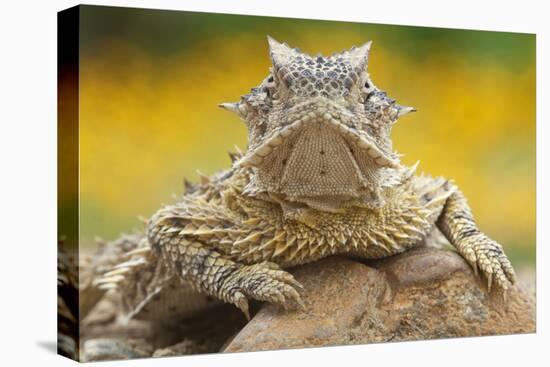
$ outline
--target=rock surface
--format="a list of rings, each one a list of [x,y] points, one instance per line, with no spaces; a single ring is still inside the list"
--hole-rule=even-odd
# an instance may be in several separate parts
[[[153,351],[152,346],[147,341],[140,339],[130,339],[124,340],[103,338],[87,340],[84,344],[82,362],[97,361],[114,360],[140,358],[150,357]]]
[[[185,339],[185,340],[169,347],[158,349],[153,353],[152,357],[164,357],[184,355],[197,354],[207,353],[211,352],[208,348],[203,345],[199,344],[193,340]]]
[[[126,323],[116,320],[116,300],[109,296],[104,298],[88,316],[83,323],[83,332],[81,336],[83,361],[97,361],[155,357],[163,357],[180,355],[212,353],[219,352],[229,339],[240,331],[246,323],[246,318],[236,307],[227,304],[206,310],[186,320],[171,320],[171,324],[157,324],[133,319]]]
[[[106,296],[85,319],[83,325],[81,356],[86,361],[156,357],[206,353],[247,351],[411,340],[535,332],[535,307],[533,279],[508,291],[505,303],[501,292],[495,289],[488,295],[485,283],[477,278],[467,263],[456,252],[425,247],[383,260],[363,261],[337,257],[329,258],[290,270],[305,287],[302,295],[307,310],[283,310],[275,305],[251,302],[252,320],[247,323],[242,313],[232,305],[221,305],[186,320],[174,320],[168,325],[132,320],[125,325],[116,321],[116,298]]]
[[[467,263],[456,252],[431,248],[419,248],[391,258],[363,263],[339,257],[329,258],[291,270],[305,288],[302,294],[307,310],[286,311],[267,303],[225,348],[223,352],[236,352],[335,345],[361,344],[379,342],[535,332],[535,301],[532,293],[517,286],[506,293],[506,303],[502,291],[494,290],[489,294],[484,283],[476,277]]]

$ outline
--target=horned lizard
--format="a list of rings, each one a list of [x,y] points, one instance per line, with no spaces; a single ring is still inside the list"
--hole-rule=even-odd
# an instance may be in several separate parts
[[[211,304],[213,300],[234,304],[248,316],[248,300],[268,301],[286,307],[303,305],[300,295],[301,286],[285,268],[307,263],[332,255],[341,255],[370,259],[387,257],[421,245],[431,232],[440,231],[473,268],[486,279],[489,292],[493,281],[505,292],[515,281],[514,271],[501,246],[478,229],[465,197],[451,180],[415,174],[417,164],[407,168],[393,150],[390,132],[397,120],[415,109],[400,105],[374,84],[367,70],[370,43],[328,56],[311,56],[268,37],[272,67],[268,76],[237,103],[222,103],[221,107],[236,114],[247,125],[249,145],[246,152],[232,154],[232,167],[196,184],[186,183],[186,193],[173,204],[162,207],[147,221],[145,233],[121,238],[108,246],[111,256],[104,256],[112,270],[95,277],[94,286],[104,290],[115,289],[120,294],[125,315],[142,319],[157,320],[190,313]]]

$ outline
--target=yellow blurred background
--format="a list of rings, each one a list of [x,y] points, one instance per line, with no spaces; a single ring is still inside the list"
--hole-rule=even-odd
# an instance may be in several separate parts
[[[80,90],[80,211],[81,245],[91,245],[95,236],[113,240],[119,233],[142,227],[137,216],[149,217],[164,203],[172,202],[172,193],[181,194],[183,179],[198,180],[196,170],[211,174],[231,164],[226,152],[246,148],[246,129],[236,117],[218,108],[218,103],[236,101],[264,78],[270,65],[266,39],[267,34],[307,52],[328,54],[373,40],[368,69],[374,82],[400,103],[417,107],[418,113],[403,117],[393,130],[394,149],[405,155],[403,161],[409,165],[420,159],[419,171],[454,179],[467,196],[481,228],[504,245],[514,262],[533,263],[535,258],[535,35],[244,16],[84,6],[81,11]]]

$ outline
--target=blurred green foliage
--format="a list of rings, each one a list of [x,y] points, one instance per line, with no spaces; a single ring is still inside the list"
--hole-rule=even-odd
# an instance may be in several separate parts
[[[535,36],[530,34],[452,29],[343,22],[254,16],[172,11],[132,8],[83,6],[85,15],[82,19],[81,36],[82,51],[86,54],[92,54],[98,51],[102,41],[109,38],[120,38],[148,52],[160,54],[195,52],[194,45],[207,39],[220,37],[229,38],[252,32],[260,36],[269,35],[283,39],[290,44],[301,38],[304,32],[320,32],[320,34],[341,33],[357,33],[381,43],[390,50],[420,59],[429,58],[435,49],[439,53],[451,52],[460,54],[465,58],[475,58],[476,62],[494,62],[517,68],[535,65]]]

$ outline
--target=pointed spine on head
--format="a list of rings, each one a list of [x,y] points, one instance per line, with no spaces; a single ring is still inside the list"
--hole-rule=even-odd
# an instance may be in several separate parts
[[[295,49],[291,48],[285,43],[281,43],[277,41],[274,38],[267,36],[269,48],[270,57],[272,62],[273,68],[273,75],[278,79],[286,82],[286,76],[288,73],[287,67],[290,61],[292,56],[296,56],[299,52]]]
[[[417,110],[413,107],[408,106],[404,106],[398,105],[398,115],[397,113],[398,118],[403,116],[412,112],[416,112]]]
[[[241,102],[233,102],[231,103],[222,103],[218,105],[221,108],[228,111],[236,114],[239,118],[246,123],[246,117],[248,114],[248,110],[246,104]]]
[[[350,64],[356,71],[359,75],[361,72],[366,71],[368,64],[368,60],[370,49],[373,41],[370,41],[359,47],[353,47],[348,51],[347,51]]]

